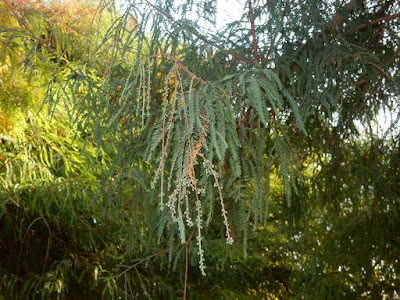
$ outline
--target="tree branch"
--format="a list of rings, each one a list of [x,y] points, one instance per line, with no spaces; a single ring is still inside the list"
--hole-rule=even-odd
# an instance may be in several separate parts
[[[269,0],[266,1],[266,2],[260,10],[261,11],[257,14],[261,14],[262,12],[267,6],[269,2]]]
[[[395,15],[391,15],[375,19],[369,22],[370,25],[373,25],[378,23],[382,21],[388,21],[396,18],[400,18],[400,14],[393,14]],[[358,28],[359,30],[364,28],[368,26],[368,24],[362,24],[358,26]]]
[[[226,53],[239,60],[247,63],[251,65],[255,65],[255,63],[254,62],[242,57],[235,54],[223,48],[219,50],[221,50]],[[177,22],[174,18],[170,16],[162,10],[147,0],[144,1],[160,13],[166,17],[166,18],[175,23]],[[215,47],[215,44],[207,39],[196,32],[192,30],[188,29],[188,30],[191,34],[195,36],[207,44],[214,45]]]
[[[249,10],[249,19],[251,24],[251,28],[253,43],[253,48],[254,62],[258,63],[259,62],[258,51],[256,36],[255,29],[254,18],[253,13],[251,0],[248,0]]]
[[[145,258],[131,266],[126,269],[120,273],[117,277],[119,277],[127,272],[132,269],[146,261],[163,253],[165,253],[173,249],[178,248],[184,245],[186,246],[186,251],[188,246],[194,235],[195,231],[195,229],[193,232],[186,242],[184,243],[179,244],[167,249],[160,251]],[[186,285],[187,279],[186,281],[187,273],[187,267],[186,265],[185,282],[185,292],[186,290]],[[186,260],[188,260],[188,255],[187,253]]]
[[[143,59],[144,60],[162,56],[168,57],[167,58],[176,63],[183,71],[187,73],[190,78],[198,82],[203,85],[206,85],[206,82],[197,76],[192,72],[185,66],[183,65],[181,61],[172,56],[170,53],[166,52],[167,53],[160,53],[148,56]]]
[[[380,67],[374,63],[370,61],[363,61],[364,63],[369,64],[375,67],[376,68],[388,78],[393,81],[394,79],[389,75]]]
[[[182,247],[180,246],[186,245],[186,241],[185,243],[183,243],[176,245],[171,248],[170,248],[160,251],[145,258],[133,265],[129,267],[119,274],[117,277],[119,277],[124,274],[128,272],[130,270],[134,268],[142,263],[146,261],[163,253],[165,253],[175,248]]]

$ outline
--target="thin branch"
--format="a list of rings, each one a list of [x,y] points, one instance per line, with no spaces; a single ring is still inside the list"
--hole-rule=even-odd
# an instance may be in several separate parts
[[[30,36],[38,41],[40,45],[44,46],[47,51],[54,56],[54,57],[61,65],[65,66],[77,75],[82,77],[83,78],[87,81],[89,81],[96,86],[99,90],[104,91],[104,90],[86,76],[85,76],[81,73],[72,67],[70,65],[68,62],[57,56],[57,54],[51,49],[50,45],[48,45],[46,41],[36,36],[28,26],[27,26],[24,18],[18,16],[16,12],[14,11],[12,6],[9,4],[7,0],[3,0],[11,11],[11,15],[21,23],[22,23],[24,27],[27,31]]]
[[[17,266],[22,254],[23,247],[28,233],[31,228],[36,221],[41,220],[44,222],[49,232],[49,237],[47,242],[46,255],[42,271],[42,276],[43,276],[47,263],[49,255],[51,238],[52,237],[52,233],[49,225],[44,217],[45,216],[40,216],[32,221],[28,227],[25,233],[23,240],[22,240],[20,249],[18,257]]]
[[[392,240],[397,242],[400,243],[400,240],[396,238],[395,238],[392,236],[386,233],[384,233],[388,238],[392,239]]]
[[[267,54],[262,63],[262,66],[265,67],[268,61],[270,54],[271,53],[267,53]]]
[[[395,59],[398,55],[400,52],[400,45],[399,45],[393,55],[390,60],[386,63],[388,67],[392,65],[394,63]]]
[[[180,68],[188,74],[190,78],[198,82],[203,85],[206,85],[206,82],[200,78],[198,77],[185,66],[183,65],[181,61],[172,56],[170,53],[166,52],[167,53],[160,53],[148,56],[143,59],[144,60],[153,58],[161,56],[165,56],[166,57],[177,64]]]
[[[339,113],[340,117],[342,117],[343,105],[343,75],[342,78],[340,85],[340,115]]]
[[[184,293],[183,300],[186,300],[187,285],[188,267],[188,248],[189,244],[193,237],[195,233],[195,229],[193,232],[186,242],[185,249],[185,278],[184,289]]]
[[[31,37],[41,42],[38,44],[40,44],[44,46],[48,52],[52,54],[56,60],[67,67],[72,71],[77,73],[77,75],[81,75],[78,71],[74,70],[69,64],[57,56],[46,42],[46,41],[39,38],[38,38],[26,24],[26,22],[24,18],[19,18],[15,12],[14,11],[12,7],[8,2],[7,0],[4,0],[6,4],[10,10],[14,18],[15,18],[20,21],[28,32]]]
[[[251,105],[247,110],[242,122],[240,123],[245,124],[246,124],[249,118],[252,108]]]
[[[0,171],[1,170],[5,167],[12,161],[17,158],[20,153],[30,144],[33,139],[37,134],[36,132],[27,142],[15,155],[15,156],[9,159],[5,164],[0,167]]]
[[[180,247],[187,244],[185,243],[187,242],[176,245],[171,248],[166,249],[158,252],[147,257],[135,264],[129,267],[119,274],[117,277],[119,277],[124,274],[128,272],[130,270],[141,264],[146,261],[163,253],[165,253],[173,249]]]
[[[368,27],[368,25],[375,25],[380,22],[385,21],[389,21],[398,18],[400,18],[400,14],[393,14],[395,15],[390,15],[372,20],[367,23],[362,24],[357,27],[359,31],[360,30],[364,28]],[[344,19],[340,14],[336,14],[332,19],[333,20],[331,25],[332,25],[330,29],[325,30],[325,35],[331,34],[333,29],[338,25],[344,23]],[[312,39],[311,39],[306,43],[302,43],[302,46],[312,42],[315,42],[323,40],[323,36],[325,36],[321,33],[316,33]],[[350,28],[346,28],[348,29],[344,30],[344,34],[352,34],[353,32]]]
[[[363,61],[364,63],[369,64],[375,67],[376,68],[388,78],[391,80],[394,80],[391,76],[386,73],[383,69],[374,63],[370,61]]]
[[[359,57],[363,55],[363,53],[361,52],[357,52],[359,53],[354,53],[344,56],[331,57],[328,62],[327,64],[329,65],[330,64],[334,61],[336,60],[349,58],[354,57]]]
[[[258,14],[259,16],[262,12],[267,6],[269,2],[269,0],[266,1],[266,2],[260,10],[259,14]]]
[[[371,80],[370,77],[368,77],[363,79],[362,79],[356,82],[345,87],[345,89],[349,88],[350,87],[357,86],[361,86],[361,87],[366,85]]]
[[[239,60],[247,63],[254,66],[255,64],[256,63],[247,59],[237,55],[225,49],[219,49],[221,50],[235,58]],[[177,22],[177,21],[162,10],[147,0],[144,1],[160,13],[166,17],[166,18],[175,23]],[[188,30],[191,34],[195,36],[207,44],[214,45],[215,47],[215,44],[199,34],[192,30],[188,29]]]
[[[2,206],[9,202],[9,200],[14,203],[17,207],[20,207],[19,202],[19,200],[18,199],[14,199],[11,197],[7,197],[10,199],[8,200],[4,201],[5,202],[0,203],[0,206]]]
[[[43,186],[36,186],[28,188],[26,188],[26,190],[30,190],[45,189],[50,188],[51,190],[55,187],[62,185],[65,185],[72,181],[80,181],[81,179],[76,177],[75,178],[71,178],[51,185]]]
[[[360,114],[363,111],[367,104],[367,101],[362,101],[361,104],[355,114],[355,116],[354,118]],[[348,120],[348,121],[344,130],[344,134],[343,139],[346,135],[346,133],[347,131],[353,123],[353,119]],[[371,92],[372,92],[377,89],[377,86],[380,85],[383,79],[383,76],[381,75],[376,86]]]
[[[253,48],[254,62],[259,62],[258,51],[256,36],[254,18],[253,13],[251,0],[248,0],[249,10],[249,18],[251,25],[252,36],[253,42]]]
[[[285,16],[286,16],[286,11],[289,4],[289,0],[286,0],[286,4],[284,8],[284,10],[282,15]]]
[[[391,15],[375,19],[369,22],[369,24],[373,25],[378,23],[382,21],[388,21],[396,18],[400,18],[400,14],[393,14],[395,15]],[[367,24],[362,24],[358,26],[358,28],[359,30],[367,27],[369,25]]]
[[[242,116],[244,108],[245,100],[243,100],[241,104],[241,106],[238,119],[238,126],[242,125],[241,124]]]
[[[42,278],[43,276],[45,271],[49,256],[50,246],[51,239],[52,233],[49,225],[44,217],[43,216],[43,221],[45,224],[49,232],[49,237],[47,242],[46,255],[45,260],[43,265],[42,274]]]

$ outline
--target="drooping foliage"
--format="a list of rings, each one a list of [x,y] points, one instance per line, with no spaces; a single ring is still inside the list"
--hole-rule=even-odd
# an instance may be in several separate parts
[[[118,224],[120,231],[110,231],[110,247],[104,247],[115,255],[107,267],[119,260],[125,267],[136,258],[159,253],[156,259],[139,271],[135,264],[125,271],[119,267],[111,271],[105,285],[116,284],[103,295],[123,292],[133,298],[132,286],[137,285],[141,296],[180,295],[174,289],[192,284],[192,295],[208,296],[201,292],[213,285],[211,294],[233,296],[321,298],[360,297],[398,297],[400,237],[399,202],[399,97],[400,7],[396,1],[242,1],[241,14],[229,24],[216,26],[216,13],[223,8],[217,1],[156,1],[124,2],[120,10],[107,3],[99,3],[90,22],[86,16],[83,27],[71,30],[65,20],[41,30],[39,17],[50,21],[51,7],[30,17],[31,7],[24,12],[8,3],[5,9],[10,20],[22,19],[31,22],[21,27],[26,39],[18,47],[26,46],[24,65],[35,74],[33,57],[54,63],[42,68],[41,80],[47,82],[45,104],[51,112],[63,109],[76,132],[75,139],[84,149],[79,155],[81,171],[70,168],[82,181],[90,180],[93,189],[88,193],[74,193],[75,201],[86,201],[85,209],[94,211],[88,226],[96,233],[96,222]],[[38,150],[39,161],[59,155],[65,165],[70,159],[51,142],[49,149]],[[47,211],[41,211],[21,232],[28,232],[40,219],[48,229]],[[9,44],[15,37],[11,25],[4,33],[11,32],[4,42],[6,51],[15,51],[17,46]],[[29,188],[24,186],[27,204],[40,207]],[[181,279],[179,283],[153,277],[157,273]],[[103,257],[102,246],[91,245],[96,257]],[[10,193],[19,190],[7,178]],[[197,266],[206,278],[202,280],[192,266]],[[5,167],[5,177],[16,171]],[[72,191],[82,191],[82,187],[71,186]],[[31,160],[16,152],[25,163]],[[11,52],[2,63],[11,62]],[[14,159],[7,166],[17,165],[18,160]],[[80,208],[75,203],[72,208],[76,213]]]

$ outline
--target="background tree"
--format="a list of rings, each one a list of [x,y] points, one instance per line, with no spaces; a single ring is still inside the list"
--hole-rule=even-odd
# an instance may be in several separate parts
[[[119,232],[109,231],[114,255],[108,267],[119,258],[121,267],[108,268],[105,295],[124,293],[130,297],[192,296],[207,297],[211,294],[229,296],[322,298],[361,297],[398,297],[399,270],[399,114],[399,4],[395,1],[243,1],[242,17],[220,29],[215,26],[217,1],[146,1],[139,3],[124,3],[123,13],[105,4],[111,16],[101,40],[92,37],[79,63],[56,57],[56,71],[69,69],[61,85],[48,84],[46,103],[52,111],[63,103],[84,142],[101,148],[108,158],[95,180],[97,196],[91,195],[102,214],[95,214],[96,224],[107,222],[121,226]],[[102,16],[105,11],[101,4],[95,15]],[[35,44],[42,38],[29,35]],[[93,271],[94,283],[98,275]],[[97,72],[88,72],[93,66]]]

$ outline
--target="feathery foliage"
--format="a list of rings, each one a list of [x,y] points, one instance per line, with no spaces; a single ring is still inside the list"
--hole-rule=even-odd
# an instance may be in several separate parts
[[[135,298],[133,285],[147,297],[166,295],[177,298],[177,282],[168,282],[168,273],[174,270],[186,298],[187,282],[194,284],[191,294],[206,297],[201,291],[213,283],[194,274],[192,266],[199,265],[201,275],[207,274],[214,280],[225,279],[210,292],[224,296],[245,295],[263,298],[279,297],[318,298],[398,297],[400,236],[399,203],[399,114],[400,84],[399,80],[400,8],[397,1],[242,1],[241,15],[230,23],[216,26],[216,12],[221,9],[218,1],[202,0],[124,2],[119,11],[112,3],[100,2],[90,21],[84,17],[85,34],[43,24],[46,16],[22,10],[7,0],[3,15],[15,21],[4,27],[4,51],[17,50],[25,55],[25,67],[35,74],[34,57],[51,63],[41,67],[41,80],[47,80],[45,105],[50,112],[64,111],[76,132],[73,142],[32,138],[32,149],[25,149],[4,167],[4,196],[11,211],[20,204],[9,193],[26,192],[26,204],[42,208],[18,234],[22,250],[26,235],[39,221],[52,238],[51,203],[63,204],[58,200],[39,204],[32,187],[43,193],[49,187],[75,176],[92,187],[84,192],[80,185],[58,190],[74,198],[70,217],[82,209],[91,211],[90,233],[97,231],[93,221],[121,226],[120,231],[110,231],[109,246],[97,246],[90,237],[84,239],[82,247],[105,259],[107,250],[114,254],[109,266],[119,259],[126,271],[114,265],[102,279],[103,295],[125,294]],[[143,257],[159,254],[140,271],[132,257]],[[16,61],[11,52],[1,62],[2,66]],[[17,31],[23,39],[17,46],[9,44],[17,40]],[[17,213],[4,210],[2,220]],[[78,156],[74,143],[84,149]],[[47,274],[60,272],[55,265]],[[44,283],[49,294],[55,289]],[[24,289],[39,290],[33,284]],[[242,277],[247,275],[253,280],[246,282]],[[153,277],[159,271],[165,278]],[[27,21],[17,26],[16,19]],[[16,290],[9,279],[10,291]],[[14,143],[15,150],[23,147]]]

